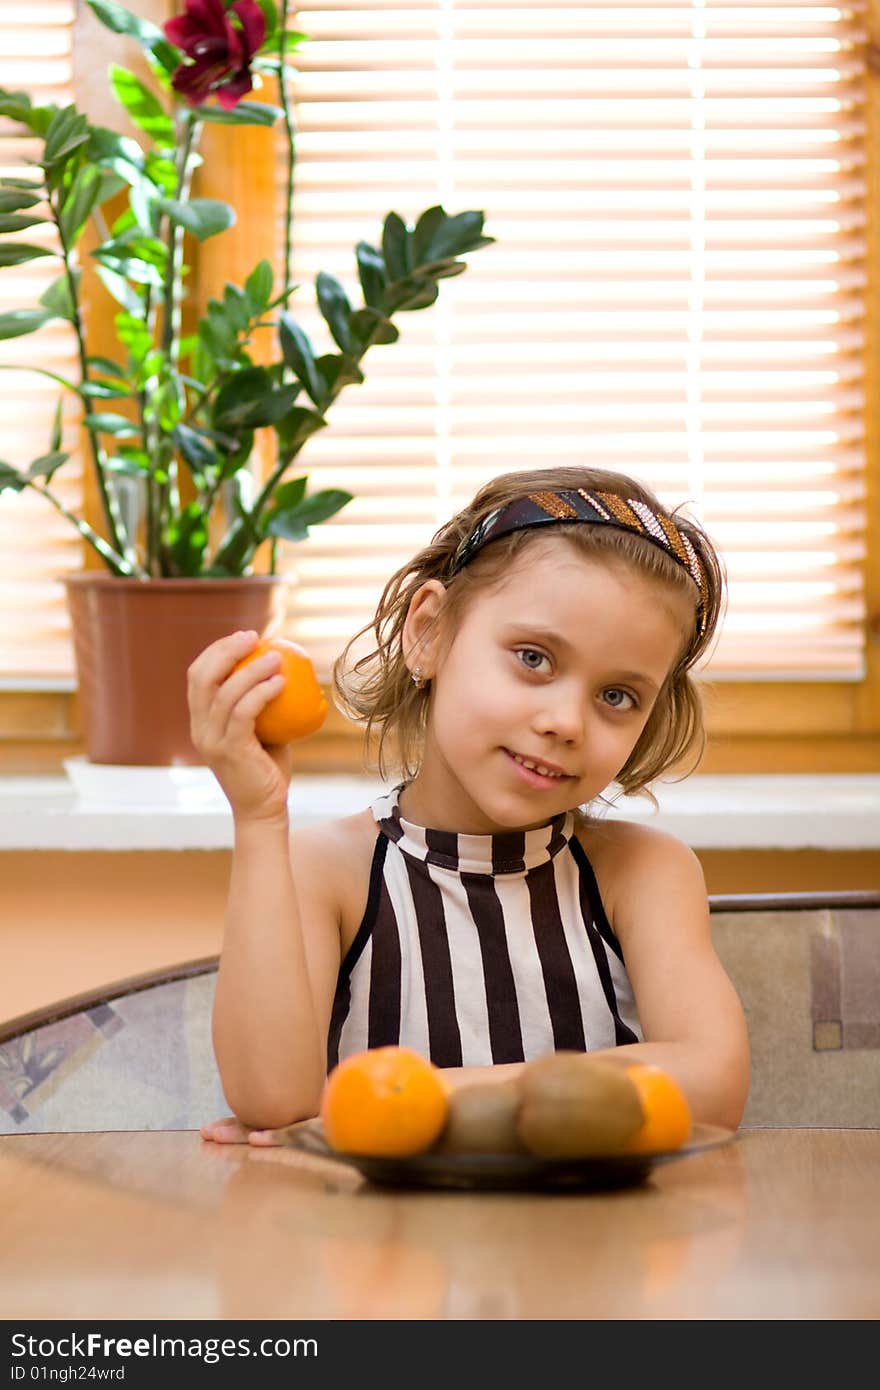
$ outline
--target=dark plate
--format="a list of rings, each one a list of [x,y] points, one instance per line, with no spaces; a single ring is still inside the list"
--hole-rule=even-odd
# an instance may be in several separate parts
[[[677,1150],[651,1155],[622,1155],[574,1159],[547,1159],[525,1154],[451,1154],[430,1152],[400,1159],[343,1153],[330,1147],[316,1121],[302,1126],[294,1136],[294,1144],[303,1151],[354,1167],[371,1183],[400,1188],[440,1188],[498,1190],[531,1189],[599,1190],[632,1186],[644,1181],[655,1166],[722,1145],[733,1139],[733,1131],[714,1126],[695,1124],[691,1141]]]

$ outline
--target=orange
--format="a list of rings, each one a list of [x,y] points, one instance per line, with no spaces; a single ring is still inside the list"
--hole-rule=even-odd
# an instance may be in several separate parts
[[[648,1154],[670,1151],[680,1147],[691,1137],[692,1117],[688,1102],[677,1081],[659,1066],[647,1063],[634,1063],[627,1066],[627,1075],[637,1089],[645,1118],[643,1125],[625,1144],[625,1152]]]
[[[255,720],[255,732],[259,741],[265,745],[283,745],[312,734],[323,724],[327,713],[327,703],[319,684],[310,658],[301,646],[281,638],[261,639],[256,649],[235,666],[236,671],[269,651],[276,651],[281,657],[282,663],[280,673],[285,679],[285,685],[281,692],[264,706]]]
[[[438,1137],[446,1121],[448,1105],[448,1088],[439,1069],[411,1049],[389,1045],[354,1054],[340,1062],[330,1073],[324,1085],[319,1112],[328,1144],[341,1151],[363,1155],[406,1156],[427,1150]]]

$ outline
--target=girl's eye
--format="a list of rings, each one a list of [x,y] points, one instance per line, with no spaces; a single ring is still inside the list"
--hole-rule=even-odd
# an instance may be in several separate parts
[[[619,688],[612,687],[607,689],[603,692],[603,696],[610,707],[616,710],[628,710],[637,708],[637,703],[632,695],[628,692]]]
[[[530,671],[537,671],[541,669],[541,663],[547,662],[548,658],[541,652],[535,649],[525,648],[518,650],[517,655],[524,666]]]

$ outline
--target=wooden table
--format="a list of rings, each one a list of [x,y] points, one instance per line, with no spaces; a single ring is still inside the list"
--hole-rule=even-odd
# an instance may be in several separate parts
[[[752,1130],[723,1147],[656,1167],[645,1185],[613,1192],[564,1194],[395,1191],[372,1186],[347,1167],[289,1149],[263,1150],[208,1145],[192,1132],[103,1133],[4,1137],[0,1140],[0,1306],[4,1319],[515,1319],[876,1319],[880,1314],[880,1130]]]

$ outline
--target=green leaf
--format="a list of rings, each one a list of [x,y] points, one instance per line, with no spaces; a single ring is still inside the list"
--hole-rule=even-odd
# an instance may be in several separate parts
[[[223,201],[205,198],[195,198],[186,203],[170,199],[161,199],[160,208],[177,224],[181,225],[200,241],[204,240],[234,225],[236,218],[233,208]]]
[[[445,216],[442,225],[436,228],[429,240],[421,261],[436,261],[458,256],[476,248],[477,244],[485,241],[481,236],[485,216],[480,211],[467,211],[454,216]]]
[[[278,28],[279,23],[278,12],[277,8],[273,0],[256,0],[264,16],[266,37],[268,38],[273,35]]]
[[[236,336],[245,334],[249,329],[252,316],[250,304],[245,291],[230,283],[224,287],[223,309],[228,321],[234,330]]]
[[[384,293],[387,283],[384,259],[379,251],[365,242],[358,242],[356,249],[356,254],[360,281],[366,306],[376,309],[382,309]]]
[[[25,477],[20,470],[0,459],[0,491],[9,490],[19,492],[23,491],[27,485]]]
[[[7,189],[36,190],[43,186],[35,184],[32,179],[22,179],[10,176],[3,176],[0,180],[0,186]]]
[[[44,198],[40,192],[28,192],[23,189],[4,189],[0,190],[0,213],[5,214],[24,209],[30,209],[42,202]]]
[[[174,125],[163,105],[136,75],[127,69],[115,64],[109,70],[111,86],[117,99],[125,109],[133,122],[160,145],[169,147],[174,145]]]
[[[108,358],[98,355],[91,355],[86,358],[88,366],[97,370],[102,371],[116,377],[120,378],[124,376],[124,370],[120,364]]]
[[[46,224],[48,219],[21,214],[0,214],[0,233],[4,233],[21,231],[33,226]]]
[[[271,126],[283,115],[282,109],[271,104],[249,101],[240,101],[235,107],[228,110],[218,105],[205,105],[199,108],[198,118],[202,121],[221,124],[242,125]]]
[[[101,171],[93,165],[85,164],[77,173],[70,191],[63,205],[60,216],[61,233],[65,243],[69,247],[75,242],[98,200],[103,184]]]
[[[39,329],[54,316],[50,313],[42,310],[32,309],[22,309],[0,313],[0,340],[6,340],[29,334]]]
[[[319,430],[325,427],[328,422],[322,415],[303,406],[293,406],[275,426],[281,448],[286,456],[291,457],[306,439]]]
[[[344,354],[355,355],[357,351],[357,341],[350,327],[352,307],[344,289],[339,281],[325,272],[320,272],[316,278],[316,294],[319,307],[333,338]]]
[[[157,212],[161,201],[154,186],[145,178],[130,187],[128,212],[131,217],[119,218],[114,226],[114,233],[126,232],[135,227],[150,236],[157,230]]]
[[[67,273],[62,273],[42,294],[39,299],[39,303],[45,307],[53,317],[74,323],[76,315],[76,305]],[[75,287],[78,287],[80,273],[78,269],[74,274]]]
[[[200,573],[208,538],[205,515],[202,507],[196,502],[191,502],[170,520],[163,532],[162,543],[172,561],[174,573],[181,576],[191,576]]]
[[[390,212],[387,216],[383,227],[382,250],[387,275],[394,281],[404,279],[413,268],[413,240],[410,232],[402,218],[396,212]]]
[[[125,399],[133,397],[134,393],[127,385],[104,381],[90,381],[82,384],[79,389],[79,394],[88,399]]]
[[[279,338],[285,362],[292,368],[315,405],[321,408],[326,392],[326,386],[316,367],[314,353],[309,338],[289,313],[282,313],[280,317]]]
[[[116,315],[114,322],[117,337],[122,344],[127,347],[134,362],[139,363],[144,360],[152,345],[152,337],[144,322],[135,314],[123,312]]]
[[[355,359],[345,354],[324,354],[316,360],[316,366],[325,383],[325,397],[333,397],[346,385],[364,383],[364,376]]]
[[[272,509],[267,515],[263,529],[266,534],[296,542],[307,539],[309,526],[320,524],[334,515],[352,500],[352,494],[341,490],[323,490],[303,499],[300,504],[288,507],[279,506]]]
[[[287,413],[297,393],[289,387],[276,388],[268,371],[262,367],[255,366],[236,371],[221,388],[214,402],[213,422],[217,428],[234,432],[244,428],[255,428],[275,423]]]
[[[139,428],[129,418],[113,413],[96,413],[84,415],[83,424],[88,428],[97,432],[110,434],[118,438],[134,437],[140,434]]]
[[[167,249],[163,242],[142,232],[139,228],[133,228],[121,236],[106,242],[96,248],[92,254],[102,265],[136,283],[160,288],[164,287],[164,272]]]
[[[262,259],[246,279],[244,289],[252,311],[252,316],[256,317],[261,314],[268,304],[271,297],[274,280],[271,264],[267,259]]]
[[[134,457],[127,457],[120,448],[119,454],[104,458],[103,467],[106,471],[122,476],[141,479],[145,473],[149,471],[149,459],[143,451],[131,451],[144,461],[139,463]]]
[[[145,174],[161,195],[168,197],[174,197],[177,189],[177,171],[173,160],[163,153],[154,150],[147,153],[144,168]]]
[[[0,87],[0,115],[26,123],[32,109],[32,102],[29,94],[22,91],[11,92]]]
[[[440,231],[447,219],[447,215],[441,205],[436,205],[422,212],[417,221],[413,235],[413,257],[416,266],[420,266],[427,260],[432,259],[429,250],[433,237]]]
[[[358,341],[361,354],[370,344],[390,344],[396,342],[399,337],[399,330],[379,311],[369,308],[353,311],[349,318],[349,325],[352,333]]]
[[[50,438],[50,452],[54,453],[61,451],[63,427],[63,401],[59,396],[54,414],[52,430]]]
[[[305,497],[308,481],[307,474],[300,477],[283,482],[276,489],[273,495],[274,509],[295,507],[300,505]]]
[[[139,17],[113,0],[86,0],[90,7],[102,24],[112,32],[134,38],[145,51],[149,52],[166,73],[171,75],[180,64],[181,58],[179,50],[167,40],[161,30],[155,25]]]
[[[68,452],[58,451],[53,451],[31,462],[27,470],[27,477],[31,479],[43,478],[48,482],[54,474],[70,456]]]
[[[132,184],[143,178],[145,167],[144,155],[138,143],[131,137],[122,135],[117,132],[104,127],[92,127],[85,157],[89,163],[96,164],[119,175],[126,183]]]
[[[54,252],[50,249],[32,244],[7,242],[0,244],[0,267],[22,264],[41,257],[54,256]]]
[[[184,424],[178,424],[173,433],[173,439],[181,455],[192,473],[198,475],[208,472],[218,467],[219,461],[216,451],[204,435]]]
[[[10,92],[0,88],[0,114],[23,124],[39,137],[44,137],[60,109],[56,105],[33,106],[29,95],[24,92]],[[11,178],[5,178],[4,183],[9,184],[21,183],[25,187],[24,182]]]
[[[412,276],[389,287],[385,297],[385,312],[390,315],[400,311],[413,311],[431,306],[438,298],[439,290],[437,284],[428,277]]]
[[[46,133],[42,164],[44,168],[49,169],[60,163],[77,148],[88,141],[90,134],[89,124],[86,116],[78,112],[72,104],[58,111],[52,120]]]
[[[136,317],[142,310],[142,302],[136,291],[129,285],[123,275],[109,267],[99,266],[97,272],[100,279],[116,302],[123,306],[129,315]]]

